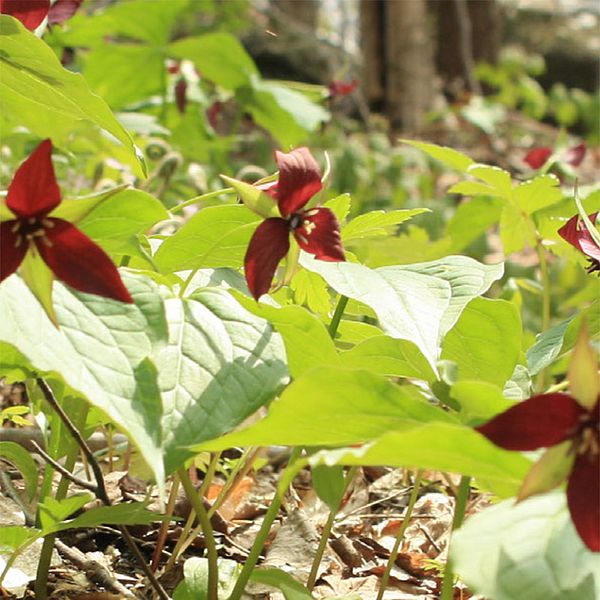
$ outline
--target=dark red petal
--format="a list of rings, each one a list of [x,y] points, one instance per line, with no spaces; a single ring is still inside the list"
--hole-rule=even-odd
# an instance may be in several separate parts
[[[29,245],[23,239],[17,246],[18,236],[12,230],[18,222],[14,220],[11,220],[0,223],[0,282],[15,272],[21,263],[25,256]]]
[[[26,28],[33,31],[39,26],[48,13],[50,6],[50,0],[0,0],[0,13],[10,15],[21,21]]]
[[[181,114],[185,113],[187,102],[187,82],[182,76],[176,83],[174,88],[176,104],[178,110]]]
[[[565,153],[563,160],[567,163],[575,167],[579,166],[583,160],[586,154],[587,148],[585,142],[575,146],[568,149]]]
[[[259,225],[250,241],[245,257],[245,275],[248,287],[254,298],[258,300],[262,294],[268,292],[277,267],[282,258],[286,255],[289,249],[289,231],[287,221],[279,218],[269,218]]]
[[[552,149],[547,147],[540,147],[532,149],[525,157],[524,160],[532,169],[538,169],[544,165],[547,160],[552,154]]]
[[[44,240],[36,239],[36,245],[43,259],[58,278],[77,290],[102,296],[129,303],[134,302],[122,281],[116,267],[107,254],[95,243],[70,223],[62,219],[48,218],[53,227],[46,229],[46,233],[51,246],[47,245]]]
[[[8,189],[6,204],[13,213],[22,218],[37,217],[41,218],[46,215],[59,205],[61,200],[60,190],[57,184],[51,159],[52,147],[52,142],[48,139],[40,143],[28,158],[18,168]]]
[[[580,415],[586,412],[570,395],[562,393],[554,393],[534,396],[513,406],[495,417],[487,423],[475,429],[499,446],[509,450],[527,451],[554,445],[564,440],[567,436],[578,424]]]
[[[287,153],[276,151],[275,156],[279,168],[278,191],[278,204],[282,216],[286,217],[299,210],[318,192],[322,189],[320,168],[308,149],[302,147]]]
[[[49,25],[61,24],[68,20],[79,8],[84,0],[57,0],[51,7],[48,13],[48,21]]]
[[[567,491],[567,503],[572,520],[579,535],[587,547],[594,552],[600,552],[600,456],[597,452],[595,455],[584,454],[577,457],[568,482]]]
[[[600,261],[600,249],[592,237],[585,224],[580,218],[578,213],[568,220],[566,224],[558,230],[558,234],[569,243],[591,259],[596,261]],[[594,213],[589,216],[591,222],[595,225],[598,213]]]
[[[326,208],[316,208],[301,214],[303,219],[303,224],[294,231],[294,235],[298,243],[303,250],[314,255],[317,259],[334,262],[345,261],[345,257],[341,241],[339,222],[333,212]]]

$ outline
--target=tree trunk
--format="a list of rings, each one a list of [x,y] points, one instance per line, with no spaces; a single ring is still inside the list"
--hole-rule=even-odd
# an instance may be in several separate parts
[[[293,22],[301,23],[309,28],[314,32],[317,28],[318,20],[319,3],[318,0],[271,0],[271,4],[290,17]]]

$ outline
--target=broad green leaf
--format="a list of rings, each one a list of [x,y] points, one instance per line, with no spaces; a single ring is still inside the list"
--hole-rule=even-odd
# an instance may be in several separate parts
[[[503,208],[500,219],[500,234],[503,246],[504,254],[507,255],[522,250],[526,245],[534,249],[536,242],[536,231],[533,222],[525,216],[520,208],[511,203],[507,203]]]
[[[522,326],[519,312],[512,303],[502,300],[494,300],[482,298],[474,298],[462,313],[453,329],[448,333],[443,344],[441,358],[457,362],[460,379],[477,379],[502,386],[511,377],[519,356],[521,345]]]
[[[457,401],[460,406],[459,417],[463,423],[473,426],[477,426],[490,419],[497,414],[511,407],[514,403],[503,396],[502,390],[496,385],[482,381],[472,381],[466,380],[455,383],[451,388],[450,394],[453,400]]]
[[[273,587],[280,590],[286,600],[314,600],[312,594],[296,579],[291,575],[280,569],[272,568],[261,568],[253,570],[250,578],[253,582]]]
[[[300,269],[293,277],[290,283],[290,287],[294,294],[294,299],[297,304],[301,305],[305,305],[313,312],[324,316],[329,314],[331,310],[331,298],[327,285],[321,276],[305,269]]]
[[[460,473],[478,478],[497,495],[506,496],[514,495],[519,488],[523,478],[531,466],[531,462],[519,453],[506,451],[496,446],[474,430],[457,423],[447,422],[429,422],[420,424],[416,423],[402,430],[392,427],[382,431],[380,436],[371,443],[359,448],[348,448],[318,452],[308,459],[312,466],[321,464],[366,465],[383,465],[432,469],[448,472]]]
[[[322,466],[316,466],[311,469],[312,483],[315,491],[321,500],[326,503],[330,510],[334,512],[338,512],[345,490],[344,472],[343,467],[337,466]]]
[[[483,196],[492,197],[496,195],[496,193],[492,187],[484,183],[473,181],[462,181],[455,184],[448,189],[446,193],[455,194],[459,194],[473,196]]]
[[[185,38],[169,45],[168,49],[169,55],[175,58],[192,60],[202,76],[228,90],[233,90],[250,83],[251,74],[258,74],[256,66],[251,58],[238,40],[231,34],[224,32],[215,32],[199,36]]]
[[[457,208],[447,224],[446,231],[452,240],[451,251],[456,252],[461,251],[482,235],[493,225],[499,222],[503,204],[502,199],[486,197],[487,198],[474,198],[470,201],[461,203]]]
[[[163,242],[154,257],[154,262],[161,273],[169,273],[182,270],[212,267],[240,267],[251,237],[260,218],[242,205],[227,205],[204,208],[195,215],[179,230]]]
[[[174,471],[193,455],[187,446],[216,438],[233,428],[271,399],[288,380],[283,343],[268,323],[243,309],[227,291],[216,289],[197,290],[185,299],[170,297],[165,298],[165,310],[169,327],[169,343],[156,355],[163,406],[162,428],[163,432],[163,451],[167,473]]]
[[[375,336],[364,341],[348,351],[344,352],[339,356],[344,366],[356,368],[364,368],[379,374],[396,377],[407,377],[421,379],[429,382],[434,381],[436,377],[428,362],[415,344],[407,340],[396,339],[386,336]]]
[[[14,442],[4,441],[0,441],[0,456],[3,460],[7,460],[15,465],[23,476],[26,491],[30,500],[33,499],[37,490],[38,472],[38,468],[30,453],[22,446]]]
[[[0,526],[0,554],[9,554],[25,544],[29,541],[38,537],[41,533],[39,529],[22,526]]]
[[[521,364],[517,364],[510,379],[505,384],[503,390],[503,395],[506,399],[514,401],[521,401],[529,398],[532,394],[532,381],[531,374],[527,368]]]
[[[163,72],[166,67],[165,60],[166,56],[162,48],[155,48],[138,44],[123,44],[107,43],[91,51],[86,61],[84,73],[87,81],[94,91],[100,96],[114,109],[122,109],[135,102],[140,101],[161,93],[164,82]]]
[[[207,593],[208,587],[208,561],[206,558],[192,557],[184,561],[183,570],[184,579],[178,585],[173,594],[173,600],[205,600],[209,597]],[[219,598],[227,598],[232,590],[241,568],[239,564],[235,561],[219,558],[217,562],[218,566],[218,594]]]
[[[493,282],[499,280],[505,271],[502,263],[486,265],[466,256],[447,256],[440,259],[428,262],[405,265],[399,268],[409,271],[435,276],[449,282],[451,289],[451,298],[440,325],[440,330],[442,337],[454,326],[463,310],[472,299],[483,294],[489,289]],[[396,267],[386,267],[378,270],[383,271],[396,269]]]
[[[79,129],[83,122],[107,131],[127,149],[130,163],[141,177],[145,175],[145,165],[142,157],[138,154],[130,136],[113,115],[104,100],[92,93],[82,76],[65,70],[50,47],[22,26],[20,22],[8,16],[0,15],[0,50],[2,74],[0,81],[0,113],[5,117],[27,128],[39,137],[50,137],[58,147],[66,143],[71,133]]]
[[[241,88],[236,95],[243,108],[251,114],[255,122],[266,129],[278,142],[285,149],[299,144],[306,140],[310,132],[316,131],[321,124],[329,120],[330,114],[320,106],[312,102],[304,95],[281,84],[264,81],[255,76],[251,80],[251,85]]]
[[[320,274],[335,291],[370,306],[375,312],[385,333],[393,337],[413,341],[434,367],[437,358],[440,322],[450,302],[451,290],[450,284],[439,278],[403,270],[397,267],[374,270],[359,264],[344,262],[335,263],[319,261],[302,252],[300,263],[306,268]]]
[[[514,199],[519,208],[529,214],[556,203],[562,199],[563,195],[560,189],[560,182],[555,175],[547,174],[522,183],[514,190]]]
[[[400,141],[416,148],[426,153],[433,158],[460,172],[465,172],[474,162],[471,158],[466,155],[451,148],[424,142],[402,139]]]
[[[148,231],[155,224],[168,218],[168,213],[160,201],[144,191],[129,189],[112,196],[100,204],[89,213],[79,222],[78,227],[86,234],[95,241],[107,252],[114,255],[124,255],[137,253],[139,245],[137,235]]]
[[[248,310],[259,317],[265,319],[271,323],[282,337],[285,347],[290,374],[294,377],[298,377],[310,368],[325,364],[339,365],[340,360],[334,344],[322,322],[308,311],[299,306],[285,306],[281,308],[272,307],[265,304],[259,304],[250,299],[239,294],[234,294],[239,302]]]
[[[148,525],[166,518],[147,509],[147,503],[120,503],[112,506],[103,506],[96,508],[90,509],[74,519],[58,523],[50,529],[54,532],[63,531],[68,529],[97,527],[108,525]],[[43,533],[48,533],[45,529]]]
[[[525,597],[529,600],[580,600],[600,597],[600,555],[589,551],[581,541],[572,523],[566,505],[564,492],[555,492],[533,497],[517,504],[512,499],[488,508],[473,516],[453,535],[451,547],[451,559],[456,572],[467,584],[472,591],[495,600],[512,600]]]
[[[351,197],[349,193],[344,193],[323,203],[323,206],[333,211],[337,218],[340,223],[344,223],[349,213],[351,205]]]
[[[86,504],[92,500],[92,495],[87,492],[75,494],[71,496],[58,500],[50,496],[46,497],[38,506],[39,518],[42,530],[44,534],[50,533],[71,515],[82,508]]]
[[[90,195],[76,198],[64,198],[59,205],[50,215],[57,218],[61,218],[74,223],[77,223],[86,217],[89,213],[115,194],[118,194],[127,188],[129,184],[125,184],[106,190],[101,191]]]
[[[468,174],[476,177],[491,187],[493,191],[493,195],[497,195],[507,200],[511,200],[513,196],[513,191],[511,178],[508,172],[498,167],[481,164],[472,164],[467,170]]]
[[[124,274],[123,278],[137,304],[130,305],[92,295],[75,292],[57,282],[54,286],[53,301],[60,329],[53,325],[22,280],[13,275],[1,284],[0,293],[0,340],[9,345],[15,346],[26,361],[21,367],[30,370],[30,376],[50,374],[66,383],[75,395],[79,395],[108,415],[115,425],[129,435],[138,447],[160,485],[163,479],[160,420],[161,404],[152,365],[145,358],[151,354],[153,346],[166,339],[164,309],[156,292],[156,287],[149,280]],[[0,369],[5,358],[3,354],[0,358]],[[8,358],[19,356],[10,353]]]
[[[531,375],[535,375],[543,369],[551,364],[560,353],[563,343],[565,332],[572,318],[570,318],[554,326],[538,335],[535,344],[528,349],[527,354],[527,365]]]
[[[454,417],[427,402],[417,389],[411,386],[397,386],[385,378],[366,371],[329,366],[312,369],[293,381],[271,405],[267,416],[249,428],[229,434],[217,440],[200,445],[198,449],[223,449],[238,445],[296,445],[325,446],[346,445],[367,442],[391,430],[402,430],[420,423],[431,421],[454,422]]]
[[[361,343],[370,338],[382,335],[382,330],[378,327],[374,325],[360,321],[355,321],[347,319],[342,319],[339,324],[335,338],[336,342],[353,345]]]
[[[281,217],[278,207],[275,199],[253,185],[221,174],[221,178],[231,187],[235,189],[246,206],[253,212],[264,218],[277,217]]]
[[[414,216],[430,211],[424,208],[419,208],[415,209],[397,210],[386,212],[381,210],[373,211],[358,216],[342,227],[341,235],[343,243],[348,243],[355,239],[359,239],[390,235],[398,225],[410,219]]]

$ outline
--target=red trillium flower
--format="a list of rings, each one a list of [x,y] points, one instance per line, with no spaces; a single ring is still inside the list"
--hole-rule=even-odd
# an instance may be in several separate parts
[[[495,444],[508,450],[530,451],[545,447],[549,448],[528,474],[519,493],[519,499],[548,490],[567,479],[567,503],[572,520],[579,535],[588,548],[595,552],[600,552],[600,386],[597,358],[587,341],[587,336],[583,330],[573,354],[569,370],[571,393],[549,393],[534,396],[510,408],[476,429]]]
[[[78,290],[130,303],[132,298],[122,282],[114,264],[104,251],[70,222],[51,215],[61,202],[60,190],[57,184],[51,160],[52,145],[50,140],[44,140],[18,168],[9,187],[5,204],[15,217],[0,223],[0,281],[13,274],[25,259],[28,253],[38,254],[57,278]]]
[[[357,89],[358,85],[358,81],[356,79],[352,79],[350,82],[338,81],[333,81],[328,85],[329,97],[334,98],[342,97],[350,94]]]
[[[523,160],[533,169],[538,169],[542,167],[553,154],[553,150],[549,147],[537,147],[528,152]],[[561,162],[566,163],[574,167],[579,166],[584,159],[587,149],[585,143],[580,144],[567,149],[557,157]]]
[[[558,231],[559,235],[578,250],[583,253],[590,262],[590,265],[587,270],[590,273],[598,271],[600,275],[600,247],[579,215],[575,215],[562,227]],[[588,216],[590,220],[594,225],[597,219],[598,213],[594,213]]]
[[[279,177],[275,183],[261,188],[276,201],[281,217],[269,217],[259,225],[250,241],[245,257],[245,275],[249,290],[256,300],[269,290],[278,264],[290,250],[290,234],[294,238],[302,250],[314,255],[317,259],[336,262],[345,260],[340,234],[340,227],[336,217],[332,211],[324,207],[306,208],[308,203],[322,188],[320,168],[307,148],[298,148],[289,153],[276,152],[276,159],[279,169]]]
[[[21,21],[26,28],[32,31],[36,29],[42,22],[49,12],[50,6],[50,0],[0,0],[0,13],[12,16]]]

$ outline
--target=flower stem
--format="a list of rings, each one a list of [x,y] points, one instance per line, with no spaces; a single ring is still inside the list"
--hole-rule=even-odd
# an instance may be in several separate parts
[[[542,322],[541,331],[544,332],[548,330],[550,325],[551,312],[550,281],[547,259],[544,248],[538,242],[537,249],[541,277],[542,291]],[[542,392],[547,385],[548,373],[547,367],[540,372],[538,383],[539,388]]]
[[[191,504],[202,527],[207,554],[208,564],[208,571],[207,600],[218,600],[218,557],[215,540],[211,523],[201,498],[198,492],[195,488],[190,478],[189,473],[184,467],[178,470],[179,476],[187,497]]]
[[[330,336],[334,339],[336,334],[342,317],[346,307],[349,300],[348,296],[340,295],[338,302],[328,329]]]
[[[471,477],[462,475],[459,487],[458,494],[456,501],[453,521],[452,526],[452,533],[459,529],[463,522],[470,492],[470,487]],[[440,600],[451,600],[453,596],[454,580],[454,573],[451,565],[450,556],[450,552],[448,552],[448,557],[444,573]]]
[[[175,206],[169,209],[171,213],[176,213],[181,211],[185,208],[191,205],[210,199],[217,197],[221,195],[230,195],[238,193],[232,188],[226,188],[210,192],[194,197]]]
[[[310,573],[306,585],[309,592],[312,590],[315,584],[318,572],[318,568],[320,564],[332,530],[335,519],[339,511],[339,507],[337,511],[330,511],[328,518],[324,526],[318,548],[312,563]],[[349,486],[353,482],[358,467],[352,466],[348,471],[344,480],[342,493],[340,500],[340,504]]]
[[[409,524],[415,504],[417,500],[420,489],[422,477],[422,470],[418,470],[416,474],[413,486],[406,511],[403,518],[402,524],[397,534],[395,542],[391,552],[383,575],[380,584],[376,600],[382,600],[384,594],[388,583],[392,568],[395,563],[405,532]]]
[[[267,539],[272,525],[279,511],[281,505],[282,499],[277,492],[270,504],[254,543],[242,570],[236,582],[233,591],[227,600],[238,600],[241,598],[251,574],[258,561],[260,554]],[[294,464],[300,456],[302,451],[302,447],[296,447],[291,454],[286,471],[293,467]],[[285,471],[281,476],[285,476]]]

